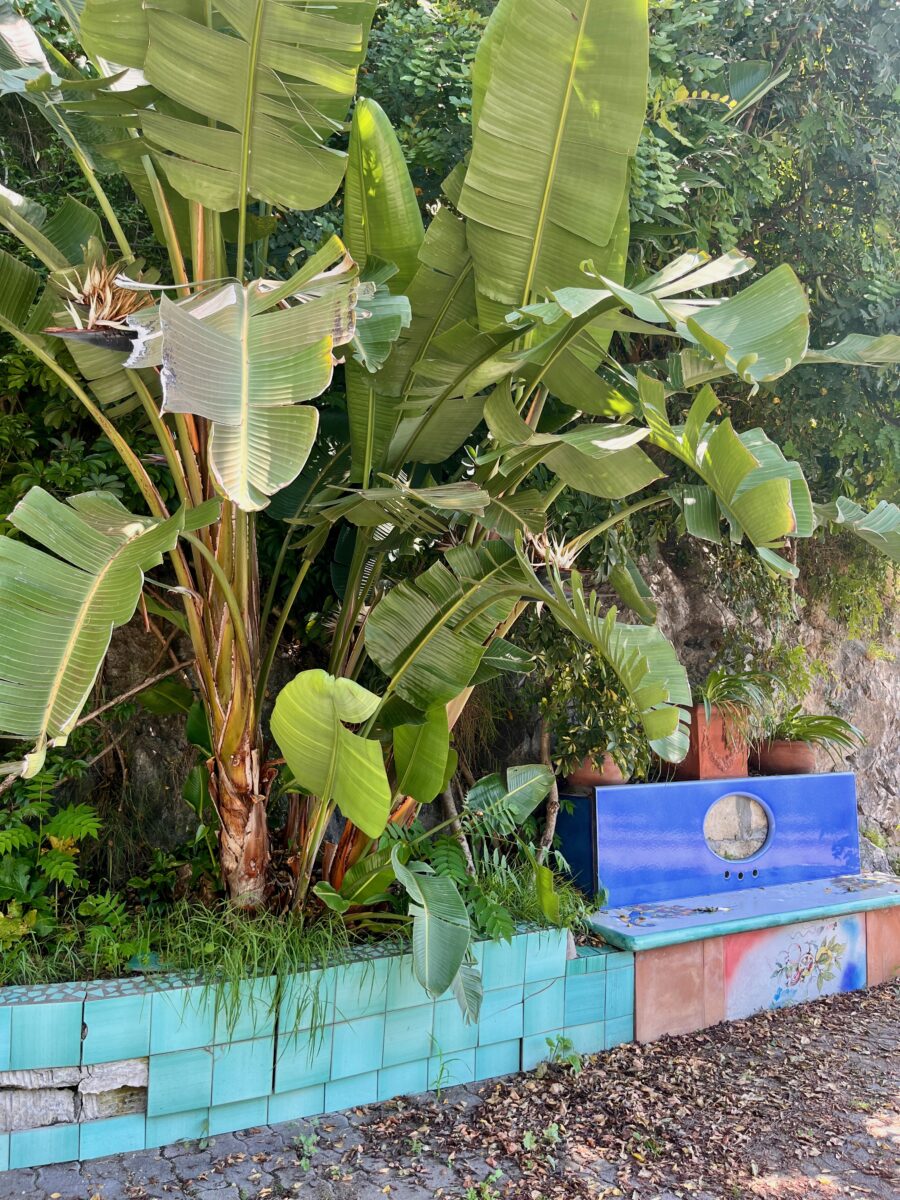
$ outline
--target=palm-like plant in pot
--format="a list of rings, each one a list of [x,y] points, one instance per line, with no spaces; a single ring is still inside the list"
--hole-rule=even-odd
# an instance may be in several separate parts
[[[667,761],[686,753],[690,688],[672,647],[652,621],[632,625],[562,572],[594,537],[648,505],[675,504],[690,536],[750,540],[772,571],[794,571],[778,551],[787,537],[810,536],[816,520],[803,473],[759,430],[736,432],[708,382],[732,373],[753,388],[801,362],[897,359],[890,337],[809,352],[809,308],[802,284],[784,265],[728,299],[697,296],[751,269],[747,256],[685,254],[660,273],[623,287],[628,236],[628,177],[646,106],[648,30],[643,0],[499,0],[474,66],[473,152],[446,183],[446,201],[425,231],[396,138],[376,104],[357,104],[346,154],[330,140],[342,133],[376,0],[336,0],[312,12],[305,0],[96,0],[58,5],[85,47],[77,66],[46,46],[8,0],[0,0],[0,86],[37,107],[72,149],[96,202],[91,208],[68,197],[52,217],[22,196],[0,191],[0,221],[24,246],[21,259],[0,252],[0,325],[55,372],[120,454],[148,511],[136,515],[102,492],[60,500],[35,488],[9,517],[17,535],[0,539],[0,731],[26,746],[6,771],[32,775],[49,747],[64,743],[85,705],[114,629],[130,619],[144,594],[188,634],[194,654],[194,734],[218,817],[222,878],[239,906],[330,904],[351,915],[398,883],[410,894],[418,968],[435,993],[457,976],[471,929],[456,887],[379,839],[440,793],[452,763],[448,734],[473,687],[495,673],[528,669],[529,657],[504,638],[526,606],[536,601],[602,656],[633,702],[650,746]],[[330,561],[336,622],[322,666],[301,673],[279,693],[267,728],[263,707],[278,643],[314,565]],[[280,280],[266,266],[266,240],[278,208],[311,209],[331,199],[344,176],[344,232]],[[106,170],[121,170],[146,208],[169,262],[162,277],[138,263],[102,184]],[[557,551],[541,539],[549,510],[568,487],[608,500],[610,516]],[[669,339],[677,349],[670,362],[623,367],[608,352],[615,331]],[[128,441],[129,422],[140,420],[155,434],[170,481],[165,497]],[[536,766],[527,786],[497,784],[495,802],[521,815],[545,795],[552,777]],[[260,584],[256,529],[270,515],[287,522],[273,577]],[[268,828],[273,788],[291,797],[285,829]],[[665,488],[662,458],[677,463],[690,480]],[[346,407],[328,398],[335,367],[343,369]],[[637,587],[632,563],[619,593],[632,605]],[[668,415],[672,395],[688,396],[682,421]],[[338,841],[327,833],[337,811],[347,820]]]
[[[770,715],[765,722],[761,735],[753,746],[752,761],[755,768],[763,775],[808,774],[817,772],[816,751],[820,748],[827,752],[835,765],[842,763],[842,752],[852,751],[865,744],[866,739],[861,730],[845,719],[833,714],[810,714],[803,711],[802,705],[797,704],[778,714]]]
[[[754,730],[759,727],[771,703],[773,680],[763,671],[734,672],[714,667],[693,690],[698,702],[693,705],[689,750],[684,759],[675,767],[675,779],[731,778],[745,776],[748,772],[748,753]]]

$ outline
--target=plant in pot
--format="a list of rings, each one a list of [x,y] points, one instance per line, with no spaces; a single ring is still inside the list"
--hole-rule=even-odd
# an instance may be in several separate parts
[[[866,740],[861,730],[843,718],[832,714],[811,714],[803,712],[801,704],[796,704],[778,717],[773,715],[766,723],[763,735],[754,745],[751,760],[753,767],[764,775],[807,774],[816,773],[816,750],[819,746],[828,753],[836,766],[842,761],[841,752],[855,749],[864,744]]]
[[[674,776],[677,780],[744,777],[748,774],[749,746],[753,730],[760,725],[771,700],[772,688],[771,679],[766,673],[758,671],[730,672],[723,668],[713,668],[704,681],[693,688],[697,702],[693,705],[689,749],[685,759],[677,766]]]

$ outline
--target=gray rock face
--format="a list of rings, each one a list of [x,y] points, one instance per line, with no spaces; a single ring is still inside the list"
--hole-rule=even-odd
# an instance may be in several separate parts
[[[0,1133],[40,1128],[147,1111],[148,1060],[143,1058],[85,1067],[44,1069],[0,1073]]]

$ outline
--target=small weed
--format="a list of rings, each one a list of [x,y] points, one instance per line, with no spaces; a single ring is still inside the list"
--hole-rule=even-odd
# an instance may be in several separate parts
[[[582,1055],[575,1050],[573,1040],[561,1035],[552,1038],[548,1037],[546,1041],[550,1051],[549,1062],[554,1065],[565,1065],[569,1067],[574,1075],[580,1074],[583,1068],[583,1062]]]
[[[294,1147],[298,1151],[300,1168],[305,1172],[309,1171],[312,1158],[317,1148],[317,1135],[314,1127],[313,1132],[306,1134],[299,1134],[294,1140]]]

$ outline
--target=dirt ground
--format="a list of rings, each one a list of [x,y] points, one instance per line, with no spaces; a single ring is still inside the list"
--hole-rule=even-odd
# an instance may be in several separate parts
[[[564,1066],[446,1092],[439,1098],[425,1095],[305,1121],[98,1161],[0,1175],[0,1200],[30,1196],[58,1200],[160,1200],[177,1195],[205,1200],[281,1200],[284,1196],[326,1200],[427,1200],[433,1196],[466,1200],[537,1200],[623,1197],[629,1200],[822,1200],[845,1197],[900,1198],[900,981],[870,991],[835,997],[644,1046],[629,1044],[586,1061],[579,1074]]]

